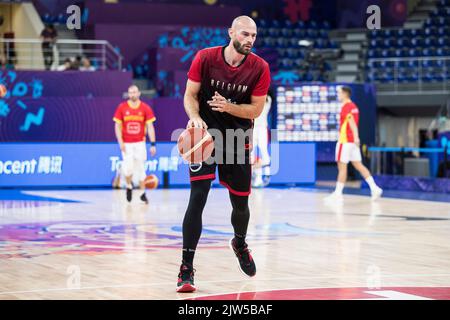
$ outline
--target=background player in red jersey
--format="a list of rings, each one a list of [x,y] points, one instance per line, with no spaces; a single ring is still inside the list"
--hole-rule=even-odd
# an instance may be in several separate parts
[[[382,193],[382,189],[377,186],[369,171],[362,163],[362,159],[360,149],[360,142],[358,129],[359,119],[359,112],[358,108],[351,99],[351,88],[345,86],[338,88],[338,98],[342,105],[340,116],[340,120],[339,139],[336,146],[336,161],[338,165],[338,176],[335,191],[325,199],[330,200],[341,200],[344,187],[347,177],[347,166],[349,162],[358,170],[370,187],[372,198],[374,200],[380,197]]]
[[[222,146],[216,138],[214,151],[216,161],[212,164],[204,162],[195,169],[190,168],[191,193],[183,224],[183,258],[178,277],[177,292],[195,292],[193,261],[196,248],[201,234],[202,224],[202,214],[211,185],[211,181],[215,179],[216,167],[218,170],[220,183],[228,189],[232,208],[231,220],[234,231],[234,238],[230,239],[230,247],[236,256],[240,270],[248,276],[255,276],[256,267],[245,240],[250,215],[248,201],[251,185],[251,165],[250,161],[251,135],[245,135],[240,144],[235,145],[233,139],[226,139],[226,131],[251,133],[254,119],[260,115],[263,109],[270,83],[270,71],[267,62],[251,52],[256,37],[257,29],[255,22],[248,16],[240,16],[235,19],[229,29],[230,42],[227,46],[207,48],[199,51],[195,57],[189,70],[184,102],[185,110],[190,119],[186,127],[202,127],[221,132],[224,142]],[[244,163],[235,160],[241,156],[245,159]],[[217,161],[222,155],[226,163]]]
[[[115,113],[113,120],[116,122],[115,127],[115,134],[121,150],[123,162],[122,169],[127,183],[126,195],[127,201],[131,203],[132,197],[132,177],[137,174],[141,192],[140,200],[147,204],[148,200],[145,193],[145,163],[147,159],[146,143],[146,130],[151,143],[150,153],[152,157],[156,153],[155,132],[153,123],[156,119],[152,109],[149,105],[140,100],[140,93],[139,88],[135,85],[128,87],[128,100],[120,104]]]

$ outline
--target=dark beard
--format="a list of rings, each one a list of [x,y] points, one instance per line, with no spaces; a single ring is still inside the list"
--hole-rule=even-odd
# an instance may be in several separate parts
[[[236,40],[233,41],[233,46],[237,52],[243,55],[247,55],[249,54],[251,50],[248,50],[248,51]]]

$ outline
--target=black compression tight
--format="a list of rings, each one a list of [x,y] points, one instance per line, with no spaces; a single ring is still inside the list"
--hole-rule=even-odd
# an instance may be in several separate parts
[[[194,255],[202,230],[202,215],[207,199],[211,184],[210,180],[191,181],[191,190],[189,202],[183,221],[183,261],[192,265]],[[233,209],[232,211],[231,220],[234,230],[235,236],[245,242],[245,237],[247,230],[250,214],[248,204],[248,196],[237,196],[230,193],[230,198]]]

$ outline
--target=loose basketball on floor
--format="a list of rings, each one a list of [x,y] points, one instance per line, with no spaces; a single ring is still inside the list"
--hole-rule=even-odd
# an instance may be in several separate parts
[[[155,189],[158,187],[159,181],[158,177],[152,173],[145,178],[145,187],[148,189]]]

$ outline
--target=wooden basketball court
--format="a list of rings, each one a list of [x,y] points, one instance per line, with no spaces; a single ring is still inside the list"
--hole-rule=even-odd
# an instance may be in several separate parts
[[[132,204],[126,203],[124,190],[82,190],[34,191],[0,190],[0,299],[184,299],[189,298],[224,299],[450,299],[450,202],[391,198],[387,196],[373,203],[367,195],[345,195],[344,203],[326,204],[323,200],[329,191],[304,188],[273,188],[253,190],[250,201],[251,214],[248,241],[257,266],[257,276],[250,279],[240,274],[234,255],[228,247],[228,241],[232,235],[230,219],[231,208],[226,188],[213,188],[204,212],[202,237],[195,259],[197,293],[189,294],[176,293],[175,288],[181,256],[181,225],[190,189],[155,190],[148,192],[150,204],[146,206],[137,202],[137,192]]]

